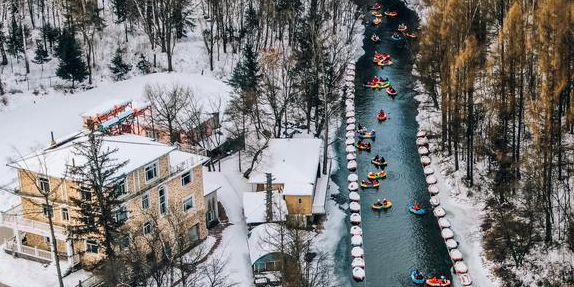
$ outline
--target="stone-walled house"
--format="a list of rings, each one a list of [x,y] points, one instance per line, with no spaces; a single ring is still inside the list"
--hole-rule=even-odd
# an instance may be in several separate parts
[[[56,239],[60,258],[68,261],[70,267],[79,263],[88,268],[103,258],[104,248],[98,238],[71,234],[69,230],[80,220],[79,210],[71,199],[90,201],[96,200],[93,192],[78,185],[67,173],[68,166],[84,164],[86,160],[75,153],[75,144],[87,140],[85,132],[79,132],[59,142],[53,142],[51,146],[41,151],[27,156],[9,165],[17,170],[21,204],[5,212],[0,213],[0,225],[11,227],[16,235],[4,244],[5,251],[23,257],[43,262],[50,262],[54,260],[50,242]],[[149,233],[155,226],[146,218],[145,214],[157,215],[159,225],[166,224],[172,210],[180,210],[185,217],[186,228],[190,244],[205,239],[207,235],[202,172],[202,165],[208,158],[178,150],[174,147],[157,142],[150,138],[131,134],[102,136],[104,149],[117,150],[113,155],[119,163],[127,160],[127,164],[116,172],[120,179],[112,184],[123,204],[115,215],[118,220],[124,220],[128,228],[136,228],[138,232]],[[55,238],[51,238],[48,223],[48,215],[51,211],[55,229]],[[38,188],[53,191],[48,206]]]

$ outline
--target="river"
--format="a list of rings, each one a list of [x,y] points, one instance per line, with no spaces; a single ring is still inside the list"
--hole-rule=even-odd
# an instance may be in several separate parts
[[[388,176],[382,181],[379,191],[371,189],[360,191],[364,239],[366,281],[355,284],[351,277],[350,239],[348,235],[342,239],[337,252],[338,258],[347,258],[338,261],[337,272],[349,278],[350,286],[415,286],[410,279],[410,272],[416,268],[427,274],[434,272],[451,277],[449,255],[440,234],[440,229],[434,216],[430,213],[423,217],[417,217],[409,212],[407,206],[412,203],[421,202],[425,208],[430,208],[429,199],[425,179],[415,144],[415,140],[418,127],[416,120],[418,103],[415,99],[413,68],[413,40],[392,41],[391,36],[401,22],[409,26],[409,31],[418,25],[418,18],[415,12],[407,8],[403,2],[398,0],[388,0],[381,3],[383,7],[382,13],[386,9],[399,12],[396,18],[383,17],[383,22],[376,28],[369,24],[366,29],[363,46],[365,53],[356,64],[356,107],[357,121],[369,129],[375,129],[378,137],[373,143],[371,153],[359,152],[358,159],[359,167],[357,171],[360,180],[365,179],[368,172],[376,170],[369,160],[376,154],[383,155],[389,163],[386,169]],[[342,190],[339,201],[347,201],[347,177],[349,173],[346,169],[345,148],[344,143],[339,143],[336,147],[341,168],[333,177]],[[390,79],[393,86],[399,93],[394,100],[384,92],[368,90],[363,87],[366,82],[371,80],[375,75]],[[394,62],[393,66],[382,69],[374,65],[372,60],[375,51],[390,53]],[[386,197],[392,201],[393,206],[389,211],[375,212],[370,207],[372,202]],[[384,109],[388,114],[388,121],[379,124],[375,116],[380,109]],[[379,45],[373,44],[369,39],[374,31],[383,39]],[[359,6],[373,5],[374,1],[355,0]],[[345,137],[344,125],[339,132],[340,139]],[[369,11],[365,18],[370,22],[372,18]]]

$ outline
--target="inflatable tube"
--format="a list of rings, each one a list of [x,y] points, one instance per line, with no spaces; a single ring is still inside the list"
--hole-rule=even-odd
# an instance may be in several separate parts
[[[359,139],[376,139],[376,133],[374,132],[366,132],[364,133],[360,133],[357,135]]]
[[[438,218],[444,217],[446,214],[446,212],[442,207],[438,207],[433,210],[433,214]]]
[[[427,184],[431,185],[432,184],[436,184],[437,182],[437,180],[435,176],[433,175],[428,175],[426,178],[426,180]]]
[[[364,189],[371,188],[373,188],[378,189],[380,185],[380,181],[379,183],[376,179],[375,181],[368,181],[360,183],[360,187]]]
[[[359,187],[359,184],[356,182],[353,182],[349,183],[348,187],[349,191],[357,191]]]
[[[423,138],[417,138],[416,141],[417,146],[423,146],[428,144],[428,139],[425,137],[421,137]]]
[[[352,268],[361,267],[359,268],[364,268],[365,264],[364,259],[360,258],[354,258],[352,261]],[[361,240],[362,242],[362,239]]]
[[[355,160],[356,160],[356,154],[354,153],[348,153],[346,157],[348,161]]]
[[[397,95],[396,89],[395,91],[392,87],[388,87],[387,89],[386,87],[386,91],[388,95],[392,97]]]
[[[408,26],[403,23],[404,24],[400,24],[397,29],[397,30],[402,32],[407,30]]]
[[[361,222],[361,217],[359,213],[352,213],[350,216],[350,222],[353,224],[360,224]]]
[[[412,39],[416,39],[417,37],[417,35],[413,33],[405,33],[405,36],[408,38]]]
[[[363,268],[357,267],[355,268],[353,268],[352,272],[354,280],[358,282],[360,282],[364,280],[365,278],[365,272]]]
[[[449,220],[445,218],[439,218],[438,221],[439,226],[441,229],[446,228],[450,228],[451,226],[451,224]]]
[[[434,277],[426,280],[426,285],[433,287],[446,287],[451,286],[451,281],[447,279],[444,279],[444,280]]]
[[[377,3],[376,3],[370,8],[373,10],[380,10],[382,8],[381,4]]]
[[[393,34],[391,37],[392,40],[397,41],[399,41],[403,38],[398,34]]]
[[[352,172],[356,171],[357,167],[357,162],[354,160],[352,160],[348,162],[347,166],[348,170]]]
[[[426,214],[426,209],[422,208],[420,208],[417,210],[415,210],[414,205],[415,204],[412,204],[408,206],[409,211],[414,214],[422,216]]]
[[[421,164],[424,166],[426,166],[430,164],[431,162],[430,158],[427,156],[422,156],[420,162],[421,160]]]
[[[416,284],[421,284],[425,283],[425,279],[423,274],[421,273],[419,273],[420,275],[421,276],[417,278],[416,274],[417,272],[414,270],[413,270],[410,275],[411,280]]]
[[[427,134],[425,130],[421,130],[417,133],[416,137],[417,135],[417,138],[424,137],[426,137]]]
[[[351,245],[354,246],[361,246],[363,243],[363,239],[361,235],[355,235],[351,236]]]
[[[382,122],[386,120],[387,119],[387,115],[384,111],[383,113],[378,113],[377,116],[377,120],[380,122]]]
[[[463,274],[460,274],[458,275],[460,283],[464,286],[470,287],[472,283],[472,280],[469,274],[467,273]]]
[[[463,260],[463,256],[461,252],[457,249],[453,249],[449,251],[450,258],[454,261],[459,261]]]
[[[455,262],[454,267],[455,272],[458,274],[464,274],[468,272],[468,268],[466,264],[462,261],[457,261],[459,262]]]
[[[429,154],[429,150],[425,147],[424,146],[420,146],[418,149],[419,156],[420,155],[427,155]]]
[[[376,17],[376,18],[371,21],[373,22],[371,22],[373,26],[375,26],[379,25],[382,21],[382,19],[378,17]]]
[[[371,163],[374,165],[379,168],[381,168],[386,166],[389,164],[385,161],[383,162],[379,160],[380,161],[376,161],[373,159],[372,158]]]
[[[361,235],[362,237],[362,231],[361,227],[357,226],[352,226],[350,229],[350,234],[353,235]]]
[[[364,251],[362,247],[356,246],[354,247],[353,247],[351,251],[351,254],[354,258],[361,257],[361,259],[364,255]]]
[[[384,15],[391,17],[395,17],[399,14],[395,11],[386,11],[385,10]]]
[[[346,123],[349,124],[354,124],[356,121],[357,120],[353,117],[349,117],[351,118],[347,118]]]
[[[458,242],[455,240],[453,239],[449,239],[445,241],[445,243],[448,249],[450,250],[454,249],[458,247]]]
[[[350,192],[349,195],[349,199],[352,201],[359,202],[360,200],[360,196],[358,192]]]
[[[377,205],[375,202],[372,206],[372,209],[377,210],[388,209],[392,207],[392,202],[389,200],[387,200],[384,204],[383,201],[381,205]]]
[[[434,174],[434,169],[432,167],[428,166],[424,168],[424,173],[425,175],[429,175]]]
[[[357,182],[358,180],[358,175],[356,173],[352,173],[350,174],[349,174],[347,179],[348,179],[349,182]]]
[[[359,203],[355,202],[351,202],[349,205],[350,210],[353,212],[360,212],[360,210],[361,208]]]
[[[357,144],[355,144],[356,148],[361,151],[365,151],[370,152],[371,150],[371,146],[363,143],[361,145]]]
[[[367,176],[368,179],[371,180],[381,179],[385,179],[387,175],[385,171],[380,171],[378,172],[370,172]]]
[[[355,153],[357,151],[355,146],[353,145],[347,145],[346,148],[346,152],[349,153]]]
[[[441,236],[446,240],[451,239],[455,236],[454,235],[453,231],[449,228],[445,228],[441,230]]]
[[[435,207],[440,205],[440,201],[439,201],[438,197],[435,196],[431,196],[429,200],[430,204],[434,207]]]
[[[435,185],[429,185],[428,190],[428,192],[432,195],[437,195],[439,192],[439,190],[437,186]]]

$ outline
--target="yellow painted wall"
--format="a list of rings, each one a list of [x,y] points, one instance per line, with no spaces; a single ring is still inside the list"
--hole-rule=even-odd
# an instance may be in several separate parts
[[[290,214],[294,214],[311,215],[312,213],[312,197],[310,196],[285,196],[285,199],[289,213]],[[299,203],[299,199],[301,199],[301,203]]]

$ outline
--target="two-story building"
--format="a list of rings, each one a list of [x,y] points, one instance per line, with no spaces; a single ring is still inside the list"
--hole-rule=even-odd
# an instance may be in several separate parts
[[[0,225],[10,227],[14,230],[15,237],[5,243],[5,250],[10,253],[44,262],[50,262],[55,259],[50,242],[56,239],[60,258],[68,261],[69,267],[79,263],[89,267],[103,258],[104,249],[100,238],[84,235],[78,236],[71,233],[72,227],[82,220],[79,208],[72,199],[84,201],[95,201],[96,197],[90,188],[82,187],[69,174],[69,166],[82,165],[88,160],[77,154],[77,144],[88,141],[87,133],[79,132],[51,145],[42,151],[31,154],[9,165],[17,170],[21,204],[5,212],[0,213]],[[115,150],[111,155],[118,163],[127,162],[124,166],[117,170],[115,176],[118,180],[110,185],[118,195],[122,205],[116,212],[116,219],[127,222],[126,226],[139,229],[144,235],[161,225],[166,224],[171,212],[177,211],[185,216],[185,224],[190,244],[206,238],[207,234],[205,218],[206,206],[204,199],[202,172],[202,164],[208,159],[202,156],[180,151],[175,147],[159,143],[150,138],[131,134],[115,135],[102,135],[102,150]],[[51,238],[48,222],[48,214],[52,214],[55,238]],[[154,224],[147,216],[151,214],[160,219]],[[49,193],[48,204],[42,194]]]
[[[252,192],[265,193],[268,180],[266,175],[270,172],[272,179],[272,190],[279,192],[284,200],[290,217],[301,221],[312,220],[317,216],[325,214],[325,205],[329,175],[322,175],[321,170],[321,154],[322,140],[311,138],[291,138],[287,139],[270,139],[267,148],[262,152],[261,159],[255,167],[248,180],[252,188]],[[252,206],[250,202],[244,202],[244,208]]]

